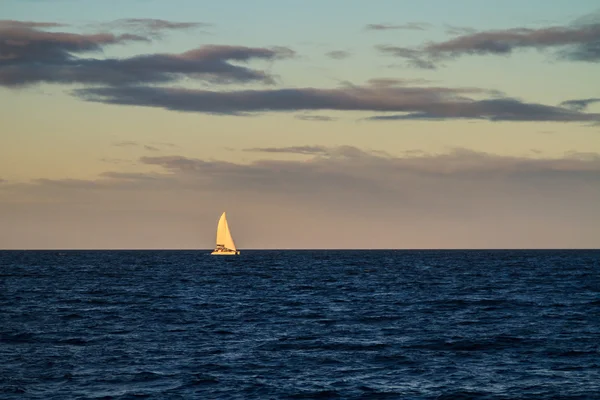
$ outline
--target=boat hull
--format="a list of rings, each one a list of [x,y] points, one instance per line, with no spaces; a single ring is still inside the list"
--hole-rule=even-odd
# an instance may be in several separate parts
[[[238,255],[241,253],[238,251],[214,251],[210,254],[212,255],[227,256]]]

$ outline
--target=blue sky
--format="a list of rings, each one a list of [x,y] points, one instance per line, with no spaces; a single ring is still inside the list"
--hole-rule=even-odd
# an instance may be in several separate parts
[[[5,0],[0,7],[0,103],[4,128],[0,138],[0,219],[0,248],[211,248],[215,225],[220,212],[227,210],[236,243],[243,248],[335,248],[600,247],[600,53],[600,6],[594,1],[309,1],[179,1]],[[280,234],[288,226],[296,227],[288,236]]]

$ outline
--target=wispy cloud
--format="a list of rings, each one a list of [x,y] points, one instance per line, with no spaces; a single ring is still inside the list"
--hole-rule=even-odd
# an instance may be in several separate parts
[[[74,54],[99,51],[105,46],[125,43],[133,41],[148,41],[148,39],[142,36],[130,34],[115,35],[110,33],[80,34],[40,30],[44,28],[60,26],[60,24],[31,22],[25,22],[6,20],[0,20],[0,67],[15,65],[25,66],[29,63],[61,63],[72,59]]]
[[[137,18],[129,18],[127,19],[120,19],[107,24],[106,25],[112,28],[120,28],[128,30],[139,30],[145,32],[152,31],[157,32],[165,30],[186,30],[211,26],[211,24],[200,22],[178,22],[159,19]]]
[[[8,20],[0,20],[0,29],[20,29],[43,28],[49,28],[62,27],[67,26],[66,24],[53,22],[40,22],[30,21]]]
[[[298,114],[300,115],[295,115],[295,118],[301,120],[307,121],[328,122],[334,121],[337,119],[336,118],[328,116],[320,115],[314,115]]]
[[[119,141],[114,143],[111,145],[118,147],[129,147],[142,148],[149,151],[161,151],[160,147],[174,147],[175,145],[168,143],[164,143],[144,144],[139,142],[133,141]]]
[[[427,56],[427,54],[421,50],[404,47],[385,45],[377,45],[376,49],[385,54],[405,59],[409,66],[422,69],[437,69],[436,61]]]
[[[336,51],[331,51],[326,53],[327,56],[333,59],[335,59],[339,60],[349,58],[351,55],[351,53],[347,51],[338,50]]]
[[[370,86],[383,88],[387,87],[398,86],[402,86],[419,85],[430,84],[433,82],[430,80],[420,78],[416,79],[391,78],[373,78],[366,81]],[[353,85],[349,84],[348,86],[352,87]]]
[[[175,182],[181,180],[187,182],[184,188],[194,181],[198,188],[215,184],[222,188],[244,187],[253,190],[261,190],[265,184],[273,191],[281,190],[280,184],[288,187],[297,183],[304,189],[332,185],[344,181],[363,182],[370,187],[402,188],[397,183],[409,177],[455,179],[467,182],[486,182],[491,178],[527,182],[531,179],[542,179],[548,182],[553,180],[575,179],[600,183],[600,154],[569,152],[559,158],[502,156],[459,148],[444,154],[429,154],[421,151],[408,153],[403,156],[393,156],[385,152],[366,150],[351,146],[332,147],[317,145],[300,146],[253,148],[243,149],[250,152],[299,154],[311,157],[301,161],[263,159],[247,164],[222,161],[206,160],[175,155],[163,156],[145,156],[138,159],[141,164],[161,167],[165,172],[143,173],[106,172],[101,175],[102,179],[89,181],[72,179],[52,180],[45,179],[37,180],[38,184],[76,187],[119,185],[126,181]],[[367,187],[356,186],[352,190],[361,191]]]
[[[596,212],[600,198],[600,155],[572,153],[556,158],[510,157],[459,149],[443,154],[416,152],[400,156],[348,146],[330,147],[317,145],[246,149],[270,154],[289,153],[304,155],[303,160],[277,160],[265,158],[247,164],[186,157],[178,155],[139,158],[139,164],[158,169],[153,173],[107,172],[92,180],[62,179],[46,179],[19,185],[4,184],[0,186],[0,214],[6,219],[38,212],[55,215],[57,209],[77,213],[72,226],[95,217],[99,228],[104,220],[115,220],[115,210],[127,210],[119,216],[135,217],[141,231],[165,224],[164,212],[156,213],[157,207],[169,208],[168,220],[186,221],[200,209],[216,213],[224,207],[237,210],[248,218],[259,218],[245,237],[259,237],[253,246],[296,247],[326,246],[357,247],[365,246],[418,247],[486,247],[597,246],[599,220]],[[116,232],[110,223],[105,230],[106,237],[92,236],[91,244],[103,240],[121,246],[131,246],[131,232]],[[30,205],[19,214],[6,205],[6,197],[15,192]],[[282,228],[294,226],[282,242],[280,230],[263,223],[265,213]],[[35,225],[22,234],[28,237],[41,229],[55,229],[55,225]],[[178,237],[182,225],[176,222],[165,237]],[[205,241],[212,243],[212,228]],[[196,227],[185,235],[198,235]],[[166,238],[155,245],[164,246]],[[409,233],[405,228],[408,223],[412,227]],[[238,237],[245,238],[238,228]],[[211,222],[215,215],[207,215]]]
[[[596,17],[568,26],[555,26],[536,29],[522,27],[502,30],[467,32],[458,31],[461,35],[446,41],[428,43],[418,48],[409,48],[394,46],[378,46],[379,50],[383,53],[407,59],[411,66],[422,68],[433,68],[443,62],[452,59],[467,55],[508,55],[519,49],[554,50],[556,58],[575,61],[600,62],[600,18]]]
[[[560,104],[561,106],[580,111],[587,109],[590,104],[596,103],[600,102],[600,98],[588,98],[586,99],[577,99],[565,101]]]
[[[244,151],[254,152],[273,153],[287,153],[291,154],[314,155],[326,155],[330,153],[330,149],[324,146],[293,146],[289,147],[276,147],[254,148],[245,149]]]
[[[179,147],[177,144],[168,142],[153,142],[150,144],[162,147],[175,148]]]
[[[518,28],[501,31],[486,31],[469,34],[444,42],[434,43],[427,46],[426,51],[431,54],[438,55],[446,54],[452,56],[457,56],[465,54],[506,54],[520,48],[534,48],[538,49],[551,48],[562,46],[577,46],[572,51],[573,59],[580,60],[599,60],[600,54],[594,45],[600,38],[600,24],[595,24],[579,27],[553,27],[537,29]],[[579,57],[575,54],[583,54],[584,49],[588,51],[588,57]],[[572,52],[567,50],[566,55]]]
[[[372,31],[399,30],[425,30],[430,27],[430,24],[417,22],[409,22],[411,23],[399,24],[369,24],[365,26],[365,30]]]
[[[209,45],[177,54],[149,54],[123,58],[107,58],[101,59],[80,57],[86,53],[101,51],[105,46],[125,43],[133,41],[149,41],[149,37],[130,33],[115,35],[110,33],[82,34],[44,31],[35,23],[26,23],[16,24],[12,21],[0,21],[0,85],[11,87],[19,87],[39,83],[73,83],[115,85],[174,82],[184,77],[208,81],[215,83],[252,82],[274,83],[274,78],[266,72],[231,63],[242,63],[254,60],[274,60],[293,56],[293,51],[287,48],[256,48],[240,46]]]
[[[277,147],[249,148],[243,151],[270,153],[282,153],[289,154],[310,155],[314,157],[311,162],[317,161],[317,157],[320,159],[336,160],[369,159],[376,159],[389,160],[394,158],[387,152],[379,150],[368,150],[360,149],[356,147],[348,145],[337,146],[333,147],[315,145],[313,146],[299,146]]]
[[[388,112],[399,112],[403,114],[377,116],[372,119],[410,119],[414,120],[433,119],[482,119],[492,121],[549,121],[572,122],[600,121],[600,114],[586,113],[564,107],[522,102],[516,99],[501,97],[498,92],[477,88],[426,87],[402,85],[400,81],[375,80],[365,86],[347,85],[333,89],[304,88],[286,89],[229,91],[225,92],[175,88],[149,87],[117,87],[77,89],[74,93],[84,100],[109,104],[132,105],[163,108],[178,111],[234,115],[265,112],[283,112],[325,110]]]
[[[42,179],[34,182],[31,187],[51,192],[69,190],[97,191],[114,190],[156,190],[176,193],[180,190],[235,194],[264,200],[270,197],[295,204],[304,201],[323,207],[397,210],[400,205],[406,212],[427,215],[431,213],[445,217],[457,213],[471,213],[476,209],[485,214],[497,207],[518,214],[522,213],[514,207],[522,208],[523,215],[529,215],[534,207],[547,207],[554,202],[562,202],[561,207],[572,207],[584,201],[587,208],[596,207],[600,196],[600,155],[572,153],[559,158],[535,158],[502,156],[460,149],[443,154],[431,154],[419,152],[402,156],[393,156],[383,152],[365,150],[350,146],[333,147],[319,146],[293,146],[246,149],[255,152],[300,154],[309,157],[302,160],[283,160],[263,159],[247,164],[191,158],[177,155],[141,157],[138,163],[159,168],[163,171],[149,173],[105,172],[96,180],[62,179],[54,180]]]
[[[550,106],[533,103],[525,103],[515,99],[491,99],[471,102],[468,106],[463,107],[459,110],[448,107],[443,107],[437,110],[430,112],[424,112],[410,113],[399,115],[387,115],[371,117],[368,119],[375,120],[441,120],[450,118],[463,119],[483,119],[493,121],[544,121],[567,122],[581,122],[583,121],[600,122],[600,114],[583,114],[580,112],[556,106]]]
[[[472,34],[476,32],[476,30],[472,28],[468,27],[455,26],[451,25],[446,25],[445,28],[446,33],[450,34],[451,35],[457,35]]]
[[[118,147],[136,147],[140,145],[138,142],[130,141],[117,141],[119,142],[115,142],[111,145]]]
[[[161,39],[167,35],[177,31],[188,31],[197,34],[209,34],[208,28],[213,24],[202,22],[190,22],[172,21],[160,19],[142,18],[127,18],[125,19],[120,19],[109,22],[91,24],[89,27],[92,29],[113,31],[120,32],[131,32],[151,38],[155,40]]]
[[[163,177],[157,174],[155,175],[147,173],[118,172],[109,171],[101,174],[101,177],[114,179],[118,180],[135,181],[153,181],[158,180]]]
[[[108,164],[121,165],[133,165],[134,163],[135,162],[130,159],[116,158],[105,157],[100,159],[100,161]]]

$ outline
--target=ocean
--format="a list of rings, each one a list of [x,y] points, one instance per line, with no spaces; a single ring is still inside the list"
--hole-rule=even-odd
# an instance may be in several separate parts
[[[570,250],[408,251],[401,250],[343,251],[243,251],[239,257],[213,257],[206,251],[0,251],[0,399],[437,399],[600,399],[600,251]]]

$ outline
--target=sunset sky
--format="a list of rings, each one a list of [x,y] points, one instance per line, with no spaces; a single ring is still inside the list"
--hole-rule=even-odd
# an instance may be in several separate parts
[[[454,0],[201,1],[191,0],[3,0],[0,5],[0,187],[0,249],[212,249],[218,218],[225,210],[238,249],[291,248],[600,248],[600,6],[597,0]]]

